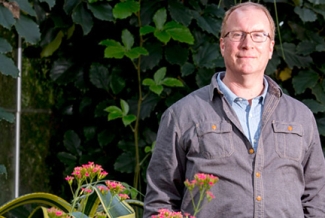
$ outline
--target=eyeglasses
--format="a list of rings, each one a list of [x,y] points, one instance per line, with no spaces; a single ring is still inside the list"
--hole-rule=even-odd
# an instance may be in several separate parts
[[[270,38],[269,34],[264,32],[258,31],[247,32],[241,31],[231,31],[227,33],[226,33],[224,37],[222,38],[226,38],[228,36],[229,39],[234,42],[239,42],[245,39],[248,33],[251,37],[252,41],[259,43],[265,42],[267,38]]]

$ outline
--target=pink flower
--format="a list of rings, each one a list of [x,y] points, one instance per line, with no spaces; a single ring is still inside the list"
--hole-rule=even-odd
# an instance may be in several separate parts
[[[105,171],[103,171],[99,173],[99,180],[100,180],[106,177],[106,175],[107,175],[109,174]]]
[[[158,210],[159,214],[158,215],[154,215],[150,218],[183,218],[183,216],[181,212],[174,212],[167,209],[162,209]]]
[[[109,190],[113,195],[123,192],[125,189],[125,187],[120,183],[115,181],[111,181],[107,180],[106,182],[105,180],[105,183]]]
[[[206,191],[206,195],[208,202],[209,202],[213,199],[215,198],[214,194],[210,191]]]
[[[82,191],[86,193],[91,193],[92,191],[92,189],[90,188],[82,188]]]
[[[74,179],[75,178],[71,176],[67,176],[66,175],[65,180],[68,181],[69,185],[71,185]]]
[[[103,194],[106,194],[108,191],[108,187],[100,185],[101,186],[98,186],[99,191]]]
[[[130,198],[129,197],[127,194],[119,194],[119,197],[121,198],[121,202],[122,201]]]

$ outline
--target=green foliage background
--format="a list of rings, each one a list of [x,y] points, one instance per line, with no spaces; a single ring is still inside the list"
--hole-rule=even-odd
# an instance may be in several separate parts
[[[190,0],[186,1],[171,0],[167,1],[157,0],[122,1],[112,0],[29,0],[16,0],[20,17],[15,19],[9,6],[14,4],[3,0],[0,3],[0,25],[15,36],[23,37],[24,57],[29,63],[27,67],[36,74],[46,75],[47,81],[52,88],[53,108],[52,140],[48,147],[47,165],[51,172],[50,179],[53,192],[64,194],[63,177],[71,172],[76,165],[92,161],[102,165],[110,174],[110,178],[126,181],[145,193],[145,173],[158,128],[160,116],[167,107],[190,92],[209,83],[212,75],[217,71],[224,70],[224,64],[219,51],[219,37],[221,22],[226,9],[237,1]],[[325,52],[324,30],[325,12],[325,0],[292,1],[288,0],[275,1],[265,0],[259,2],[268,7],[277,24],[276,44],[274,54],[265,72],[277,81],[286,93],[302,101],[314,112],[322,139],[325,135],[325,84],[324,77],[325,67],[323,59]],[[0,36],[0,73],[15,78],[19,75],[14,63],[14,49],[9,36]],[[8,121],[13,122],[12,114],[0,107],[0,118]],[[39,83],[36,77],[35,84]]]

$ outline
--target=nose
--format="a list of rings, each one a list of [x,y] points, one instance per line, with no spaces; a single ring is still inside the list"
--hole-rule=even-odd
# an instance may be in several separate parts
[[[243,48],[253,47],[254,42],[253,41],[251,37],[250,33],[245,33],[247,34],[243,35],[241,42],[241,46],[245,47]]]

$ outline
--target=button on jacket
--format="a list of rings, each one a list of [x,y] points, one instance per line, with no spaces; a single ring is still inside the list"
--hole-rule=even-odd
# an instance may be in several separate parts
[[[203,173],[212,174],[219,177],[219,181],[211,189],[216,198],[205,205],[203,209],[198,213],[197,218],[267,218],[284,218],[325,217],[325,166],[324,157],[315,120],[311,111],[302,103],[283,93],[277,84],[265,75],[269,85],[261,120],[261,130],[257,150],[254,150],[251,144],[245,135],[239,120],[218,87],[215,74],[211,80],[211,84],[195,91],[174,104],[166,110],[162,117],[159,128],[155,148],[147,170],[147,180],[148,184],[146,193],[144,217],[152,217],[161,208],[193,214],[191,198],[184,184],[185,179],[193,180],[195,173]],[[197,201],[198,192],[194,192],[194,197]]]

